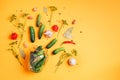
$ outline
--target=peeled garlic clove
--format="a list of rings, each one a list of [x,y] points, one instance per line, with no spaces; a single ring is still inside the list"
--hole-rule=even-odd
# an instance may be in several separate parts
[[[70,58],[68,61],[69,65],[72,66],[76,65],[76,59],[74,58]]]
[[[48,38],[52,37],[53,33],[52,31],[48,30],[46,31],[45,31],[44,35]]]

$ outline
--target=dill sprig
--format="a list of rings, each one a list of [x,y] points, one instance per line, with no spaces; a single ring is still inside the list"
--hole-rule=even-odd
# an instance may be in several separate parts
[[[53,14],[53,12],[57,10],[58,9],[54,6],[49,6],[50,12],[51,10],[50,18],[49,25],[51,25]]]

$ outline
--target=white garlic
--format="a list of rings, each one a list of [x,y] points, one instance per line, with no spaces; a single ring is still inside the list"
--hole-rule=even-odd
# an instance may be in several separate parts
[[[69,65],[72,66],[76,65],[76,59],[74,58],[70,58],[68,61]]]
[[[53,32],[49,30],[45,31],[44,35],[48,38],[51,38],[53,34]]]

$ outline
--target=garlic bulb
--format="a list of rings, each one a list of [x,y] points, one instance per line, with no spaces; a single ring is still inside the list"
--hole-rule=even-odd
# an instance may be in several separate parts
[[[44,35],[48,38],[51,38],[53,34],[53,32],[49,30],[45,31]]]
[[[72,66],[76,65],[76,59],[74,58],[70,58],[68,61],[69,65]]]

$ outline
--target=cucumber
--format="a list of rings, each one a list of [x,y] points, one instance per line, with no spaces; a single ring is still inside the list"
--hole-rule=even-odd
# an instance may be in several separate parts
[[[38,52],[42,50],[43,49],[42,46],[38,46],[35,51],[36,52]]]
[[[35,31],[33,27],[34,26],[30,26],[29,28],[30,32],[30,39],[32,43],[35,41]]]
[[[48,49],[52,47],[57,41],[56,37],[55,39],[54,39],[45,47]]]
[[[45,29],[45,25],[41,24],[43,25],[40,27],[39,26],[38,38],[41,39],[44,29]]]
[[[37,68],[42,67],[45,63],[46,57],[43,58],[43,59],[38,62],[35,66],[35,68]]]
[[[42,15],[38,14],[36,24],[37,27],[40,27],[40,24],[41,16]]]
[[[53,53],[54,55],[62,51],[66,51],[65,50],[62,46],[61,48],[58,48],[53,51]]]

